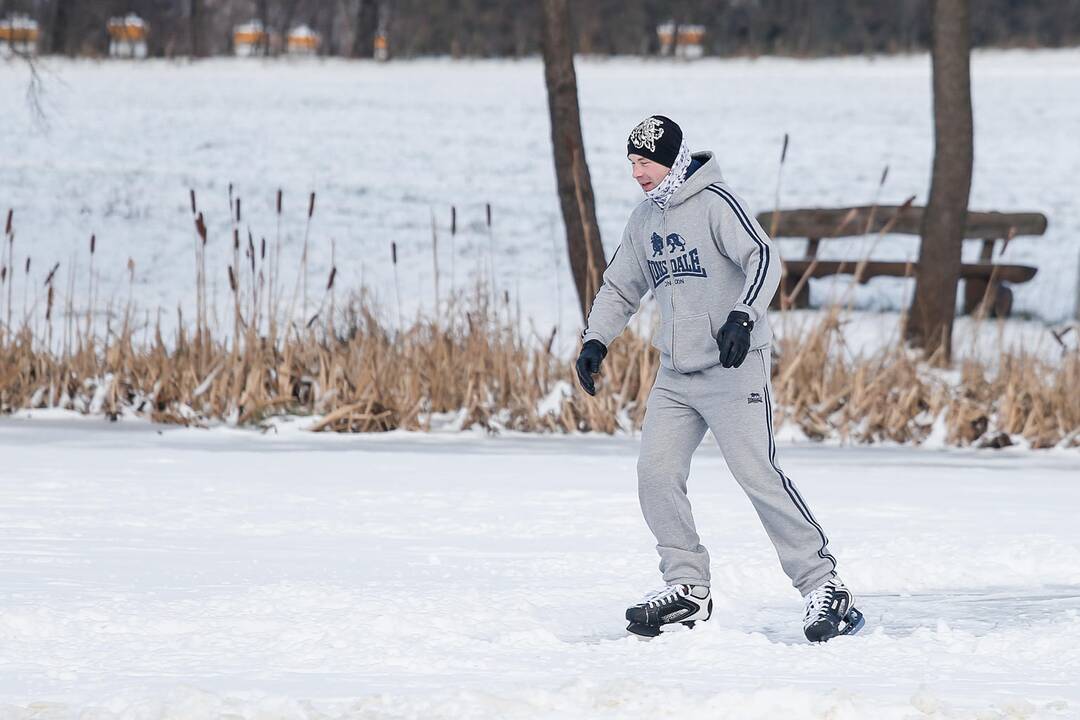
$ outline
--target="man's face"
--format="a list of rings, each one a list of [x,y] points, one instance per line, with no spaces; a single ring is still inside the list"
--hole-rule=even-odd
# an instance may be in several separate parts
[[[669,172],[670,168],[637,154],[629,154],[628,158],[631,164],[633,177],[644,191],[649,191],[656,187]]]

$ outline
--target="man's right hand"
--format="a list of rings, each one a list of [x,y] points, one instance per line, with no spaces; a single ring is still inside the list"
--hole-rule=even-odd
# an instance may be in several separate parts
[[[599,373],[600,367],[607,353],[607,347],[598,340],[592,339],[584,344],[576,362],[576,369],[580,385],[591,396],[595,396],[595,387],[592,375]]]

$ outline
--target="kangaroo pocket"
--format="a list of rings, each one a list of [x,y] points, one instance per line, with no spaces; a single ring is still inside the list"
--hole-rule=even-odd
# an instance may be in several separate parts
[[[677,318],[674,322],[675,332],[672,337],[672,320],[663,321],[651,344],[661,352],[670,356],[673,368],[678,372],[685,373],[695,372],[719,363],[719,354],[709,313]]]

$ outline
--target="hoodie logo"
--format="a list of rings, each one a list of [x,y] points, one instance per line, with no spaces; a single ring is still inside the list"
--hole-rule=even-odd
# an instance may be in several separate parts
[[[651,237],[652,258],[658,257],[663,258],[658,260],[649,259],[647,262],[653,282],[655,288],[670,278],[691,277],[708,277],[705,269],[701,264],[697,248],[687,249],[685,239],[676,233],[671,233],[665,238],[654,232]],[[665,243],[671,257],[664,257]],[[683,282],[678,279],[674,282]]]
[[[672,233],[666,239],[666,243],[672,252],[684,251],[686,249],[684,240],[677,234]],[[651,239],[653,257],[662,256],[664,247],[665,239],[654,233]]]
[[[753,392],[748,395],[748,404],[763,403],[763,399],[760,393]]]

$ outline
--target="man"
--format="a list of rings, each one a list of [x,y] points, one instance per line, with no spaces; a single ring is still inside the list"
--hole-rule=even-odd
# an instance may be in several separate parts
[[[699,543],[686,487],[691,457],[710,427],[732,473],[749,497],[777,551],[782,567],[805,598],[804,632],[812,643],[857,631],[864,624],[850,593],[838,578],[826,535],[795,487],[777,463],[771,413],[770,354],[771,332],[766,311],[780,281],[780,258],[743,200],[724,182],[713,152],[690,153],[679,126],[665,115],[648,117],[629,134],[627,155],[645,198],[632,212],[620,245],[608,266],[589,315],[576,368],[582,389],[595,395],[594,379],[612,341],[622,332],[647,291],[653,291],[662,319],[653,344],[660,351],[661,367],[648,400],[638,463],[639,497],[644,517],[656,539],[665,586],[626,611],[631,632],[654,637],[663,625],[707,620],[711,614],[709,552]]]

